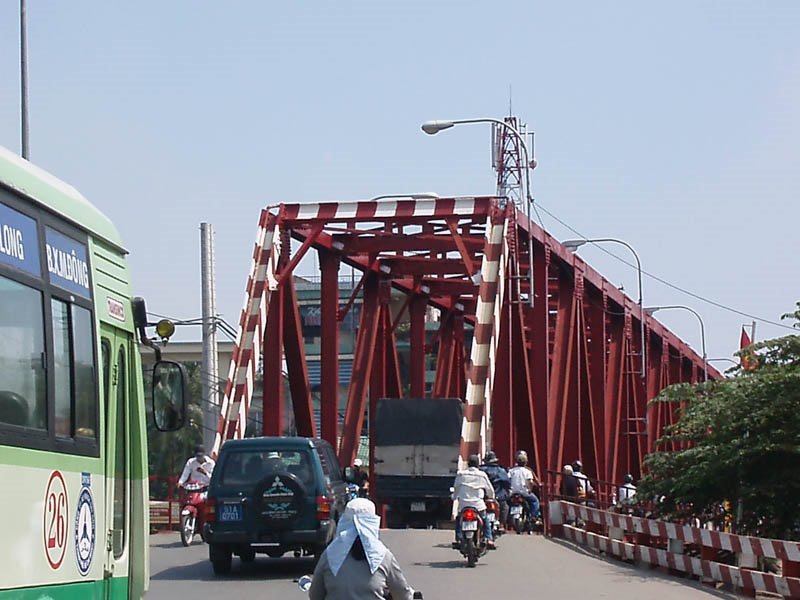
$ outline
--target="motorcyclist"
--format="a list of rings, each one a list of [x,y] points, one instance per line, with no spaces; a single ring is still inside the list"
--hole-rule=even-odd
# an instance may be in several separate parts
[[[483,498],[495,498],[494,489],[486,473],[479,469],[480,459],[476,453],[468,457],[468,468],[459,471],[455,479],[453,495],[454,499],[458,501],[458,510],[460,511],[467,507],[472,508],[478,512],[483,522],[484,537],[487,543],[487,547],[491,549],[495,548],[491,524],[486,517],[486,505]],[[456,519],[456,540],[460,540],[461,530],[460,519]]]
[[[576,460],[572,463],[573,477],[575,478],[577,485],[578,502],[584,503],[591,507],[595,506],[593,499],[595,495],[595,491],[592,486],[586,474],[582,472],[583,466],[581,460]]]
[[[309,593],[310,600],[364,600],[384,598],[384,591],[388,590],[393,598],[400,600],[413,600],[414,592],[408,584],[398,563],[391,551],[381,542],[379,532],[380,518],[376,514],[375,506],[369,499],[357,498],[350,501],[337,525],[336,534],[321,556],[315,569]]]
[[[540,502],[533,489],[541,484],[532,469],[527,466],[528,462],[528,454],[521,449],[517,454],[515,459],[516,465],[509,470],[509,475],[511,487],[511,494],[518,494],[524,497],[528,501],[531,518],[535,519],[539,517]]]
[[[353,470],[355,478],[354,482],[359,488],[359,497],[367,497],[369,492],[369,474],[363,467],[363,461],[359,458],[355,458],[353,462]]]
[[[205,448],[201,445],[195,446],[195,454],[187,460],[178,481],[177,486],[181,489],[187,481],[192,481],[200,483],[205,486],[208,486],[215,466],[215,461],[205,454]]]
[[[624,483],[618,489],[616,493],[616,502],[618,502],[624,506],[629,505],[635,502],[635,497],[637,488],[633,483],[633,476],[627,473],[624,477]]]
[[[560,494],[567,500],[573,502],[577,500],[578,493],[577,492],[577,482],[574,476],[571,464],[563,465],[562,472],[562,476]]]
[[[499,464],[495,451],[488,451],[485,456],[484,461],[480,468],[488,477],[495,491],[495,496],[500,508],[500,524],[506,523],[508,512],[508,502],[511,487],[509,475],[505,468]]]

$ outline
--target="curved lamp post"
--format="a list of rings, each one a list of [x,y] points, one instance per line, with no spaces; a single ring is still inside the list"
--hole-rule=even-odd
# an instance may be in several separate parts
[[[422,131],[431,136],[460,124],[491,123],[502,126],[517,139],[523,151],[525,163],[525,195],[526,201],[525,213],[530,223],[530,211],[533,200],[530,185],[530,170],[536,167],[536,161],[530,159],[528,148],[523,135],[515,128],[503,120],[489,117],[451,120],[435,120],[427,121],[421,125]],[[529,231],[529,253],[531,264],[529,270],[530,287],[529,296],[529,305],[533,306],[534,300],[533,247],[533,234]]]
[[[686,310],[695,315],[699,322],[701,334],[701,345],[703,358],[704,376],[704,381],[708,382],[708,368],[707,370],[708,360],[706,351],[705,330],[704,321],[698,312],[688,306],[682,305],[670,305],[668,306],[661,306],[649,307],[644,309],[646,313],[651,315],[660,310],[666,310],[677,309]]]
[[[724,357],[718,357],[716,358],[709,358],[708,357],[707,362],[729,362],[735,366],[739,366],[739,363],[734,360],[730,358]]]
[[[642,379],[646,379],[646,346],[643,301],[642,280],[642,270],[640,258],[634,248],[629,244],[623,240],[615,238],[594,238],[590,239],[584,239],[568,240],[561,243],[569,250],[574,252],[579,248],[588,243],[616,243],[624,246],[630,250],[636,260],[638,280],[638,303],[640,310],[640,335],[641,341],[642,363],[641,375]]]

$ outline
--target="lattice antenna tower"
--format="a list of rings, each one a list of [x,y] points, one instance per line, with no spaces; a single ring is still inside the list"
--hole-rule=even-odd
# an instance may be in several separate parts
[[[492,166],[497,174],[497,196],[508,199],[524,210],[526,203],[524,185],[525,167],[523,154],[518,138],[512,134],[505,127],[495,124],[492,130]],[[503,120],[521,133],[523,137],[527,136],[527,126],[514,116],[507,116]]]

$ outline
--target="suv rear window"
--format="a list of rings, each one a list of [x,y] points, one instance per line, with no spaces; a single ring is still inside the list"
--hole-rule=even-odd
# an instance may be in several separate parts
[[[342,475],[338,467],[338,461],[332,448],[326,445],[321,445],[316,448],[322,465],[324,474],[330,479],[330,481],[338,482],[342,480]]]
[[[271,473],[288,472],[296,476],[305,487],[313,487],[315,478],[311,454],[309,450],[281,450],[271,451],[260,449],[232,451],[227,457],[223,465],[220,480],[220,484],[224,486],[243,486],[254,485]]]

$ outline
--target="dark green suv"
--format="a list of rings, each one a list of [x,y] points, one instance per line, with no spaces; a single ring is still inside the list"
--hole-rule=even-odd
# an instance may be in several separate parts
[[[320,555],[334,535],[338,516],[343,512],[347,494],[342,470],[332,446],[324,440],[295,437],[260,437],[228,441],[222,448],[209,486],[206,513],[205,538],[209,545],[209,555],[215,574],[228,574],[231,569],[233,554],[237,555],[245,562],[254,561],[256,553],[264,553],[271,557],[279,557],[291,550],[297,555]]]

